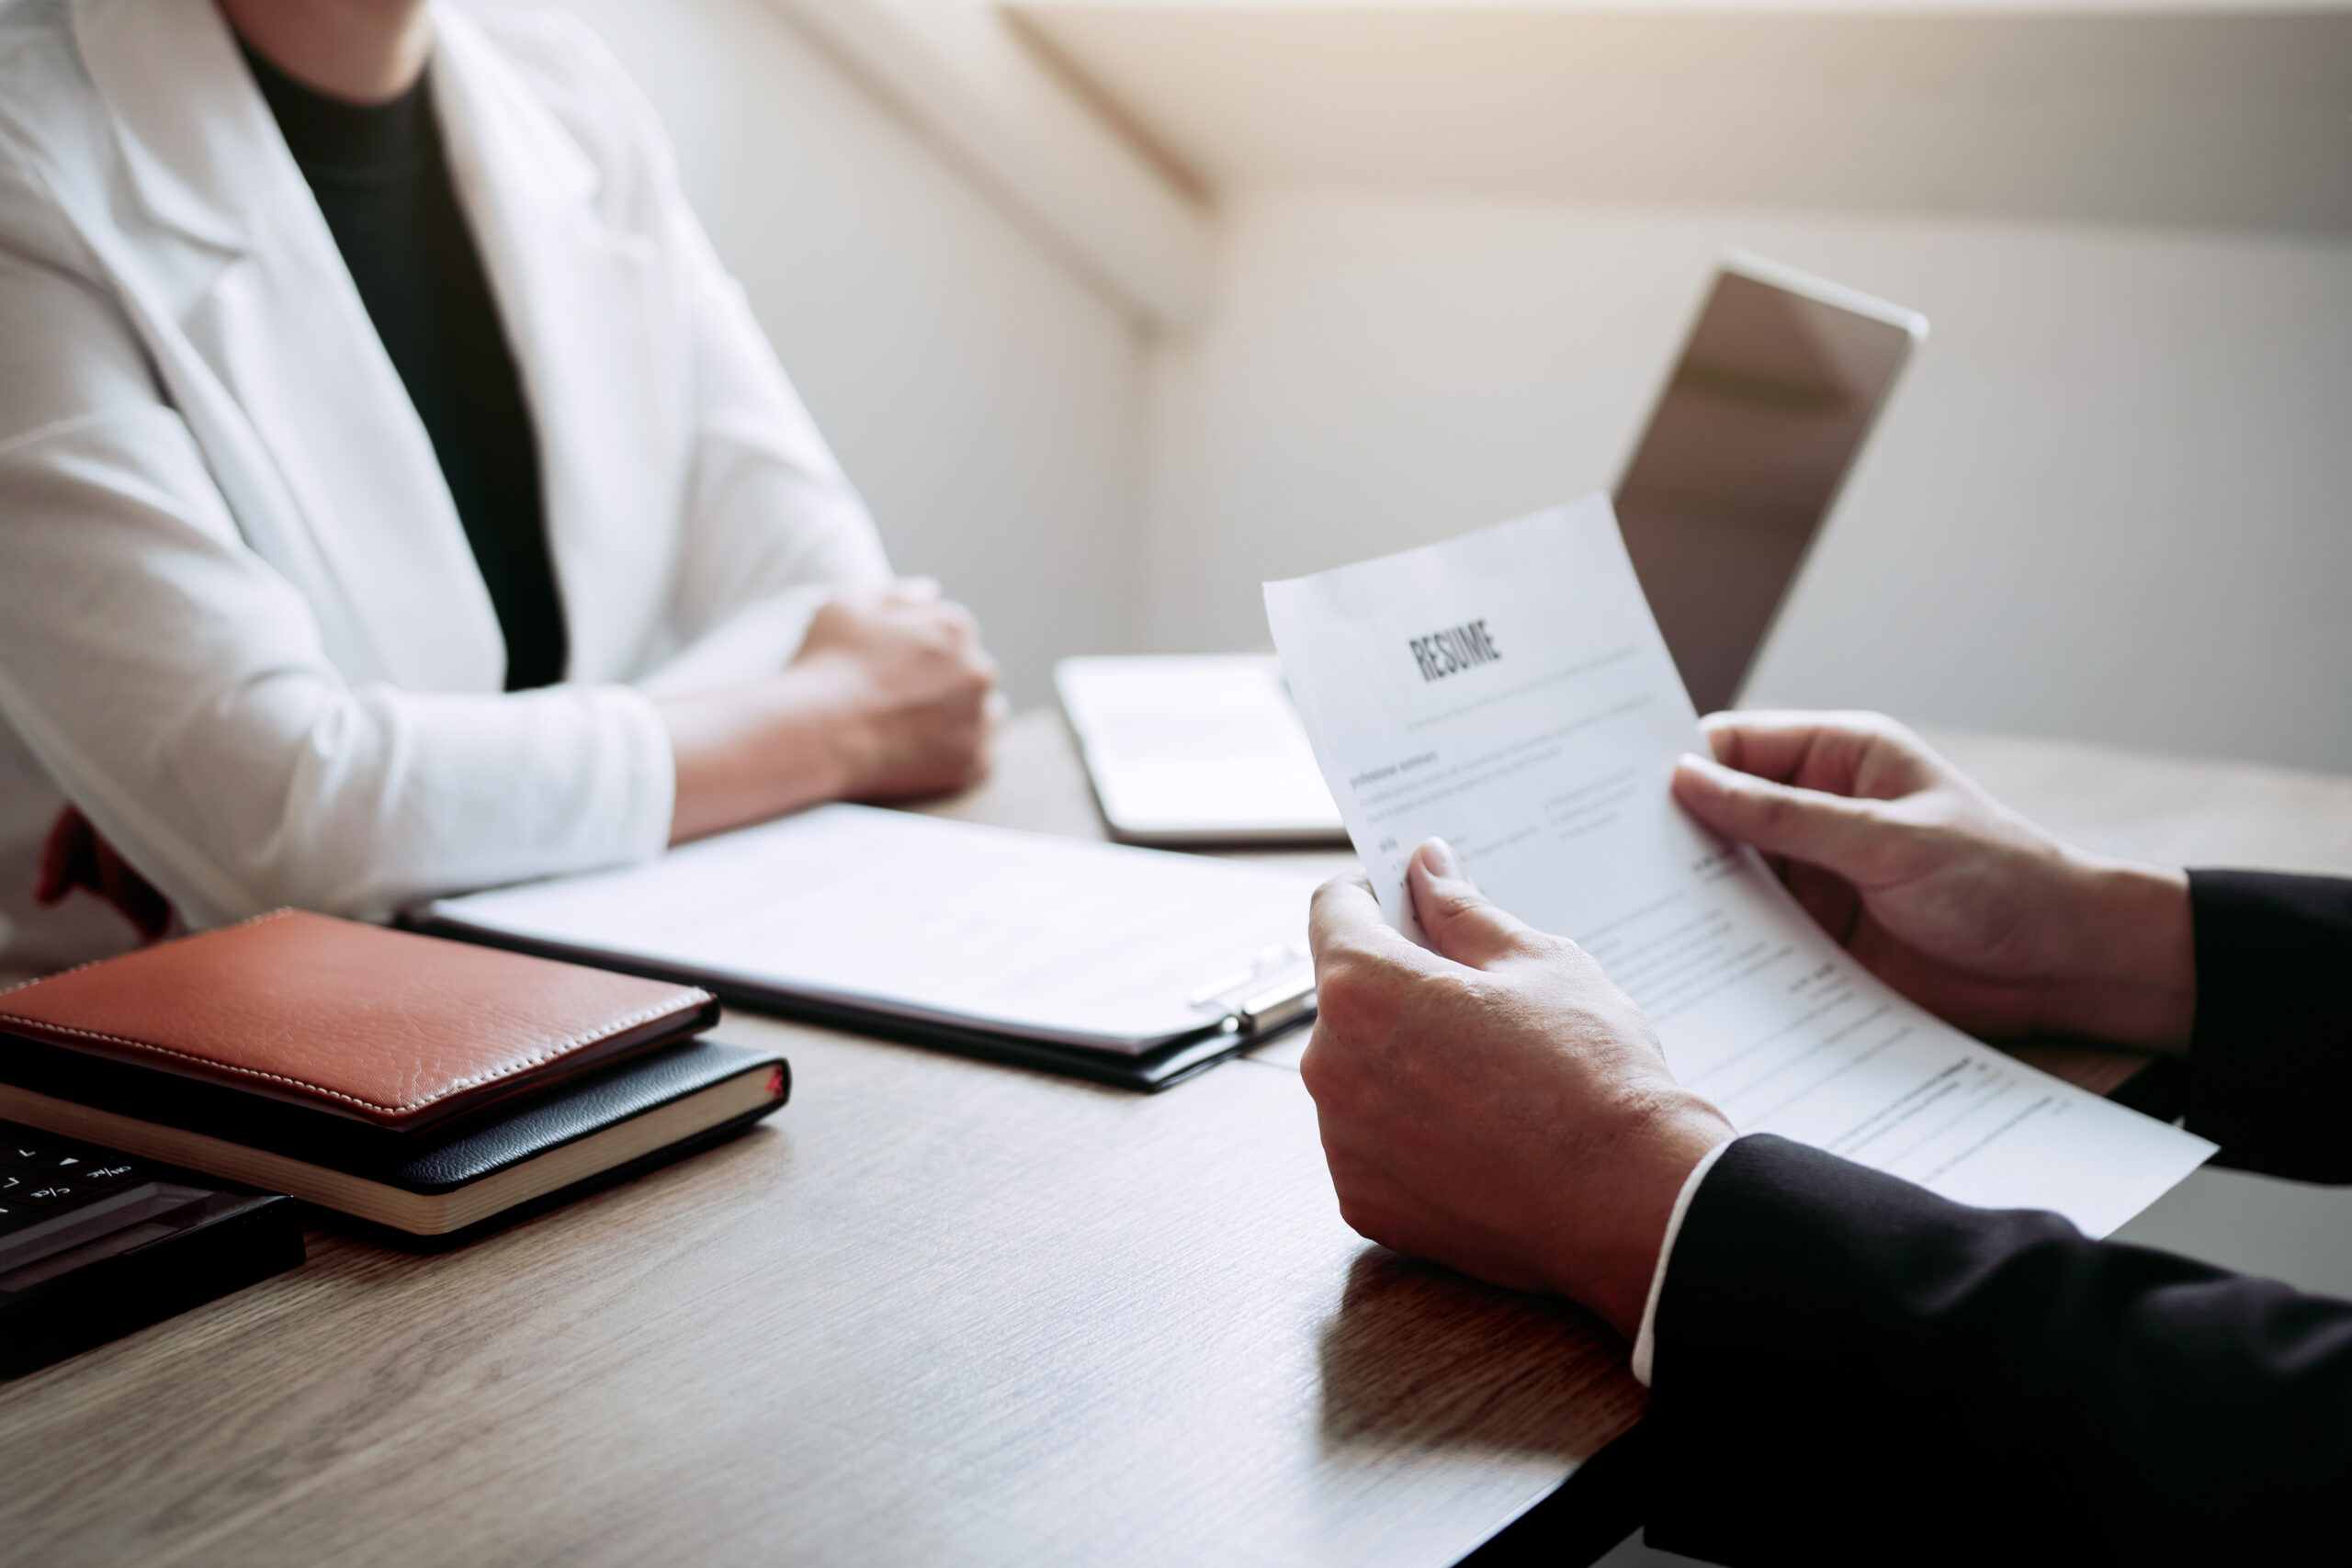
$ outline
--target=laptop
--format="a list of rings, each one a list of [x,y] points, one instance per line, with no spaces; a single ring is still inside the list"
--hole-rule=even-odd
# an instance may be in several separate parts
[[[1722,265],[1614,495],[1629,556],[1695,707],[1703,714],[1733,705],[1896,378],[1928,326],[1920,314],[1755,256],[1735,252]],[[1111,836],[1120,841],[1172,848],[1346,844],[1346,835],[1272,655],[1077,657],[1057,664],[1056,686]]]
[[[15,1377],[300,1264],[306,1248],[295,1202],[283,1195],[254,1191],[14,1122],[0,1122],[0,1380]]]

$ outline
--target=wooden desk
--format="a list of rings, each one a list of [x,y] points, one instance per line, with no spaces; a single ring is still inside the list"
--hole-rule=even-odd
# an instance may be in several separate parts
[[[1150,1098],[739,1014],[725,1032],[786,1048],[797,1068],[795,1102],[765,1128],[730,1145],[445,1257],[420,1258],[322,1233],[304,1268],[0,1390],[0,1563],[793,1562],[1450,1563],[1634,1422],[1643,1403],[1614,1336],[1575,1308],[1489,1289],[1369,1248],[1339,1222],[1289,1043]],[[2352,871],[2352,782],[1954,737],[1949,748],[2018,803],[2116,849]],[[1010,727],[996,779],[944,812],[1057,832],[1098,830],[1057,720],[1031,714]]]

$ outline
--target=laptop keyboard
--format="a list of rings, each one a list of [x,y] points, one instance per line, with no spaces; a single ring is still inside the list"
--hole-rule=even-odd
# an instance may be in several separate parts
[[[0,1378],[11,1378],[300,1263],[304,1253],[295,1204],[285,1197],[223,1186],[198,1174],[0,1120]]]
[[[197,1204],[215,1195],[181,1173],[106,1148],[0,1121],[0,1295],[20,1292],[112,1254],[168,1236]]]
[[[118,1153],[0,1122],[0,1237],[102,1203],[154,1177],[154,1168]]]

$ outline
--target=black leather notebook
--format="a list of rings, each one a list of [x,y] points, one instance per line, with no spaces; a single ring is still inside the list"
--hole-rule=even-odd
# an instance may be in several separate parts
[[[419,1132],[401,1133],[14,1036],[0,1036],[0,1117],[295,1197],[415,1236],[443,1236],[749,1125],[784,1103],[789,1094],[789,1066],[779,1055],[702,1038],[654,1051]]]

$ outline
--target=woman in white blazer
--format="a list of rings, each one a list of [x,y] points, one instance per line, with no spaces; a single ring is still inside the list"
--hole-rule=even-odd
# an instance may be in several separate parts
[[[629,862],[680,840],[842,795],[868,798],[956,786],[982,764],[994,674],[965,613],[891,577],[873,528],[684,203],[653,116],[601,46],[560,12],[390,0],[29,0],[0,10],[0,969],[37,972],[123,946],[130,927],[96,897],[42,900],[62,891],[60,854],[125,862],[196,929],[288,904],[373,918],[432,894]],[[502,629],[426,433],[246,62],[238,38],[296,78],[364,104],[423,82],[537,436],[545,528],[569,649],[562,684],[507,693]]]

